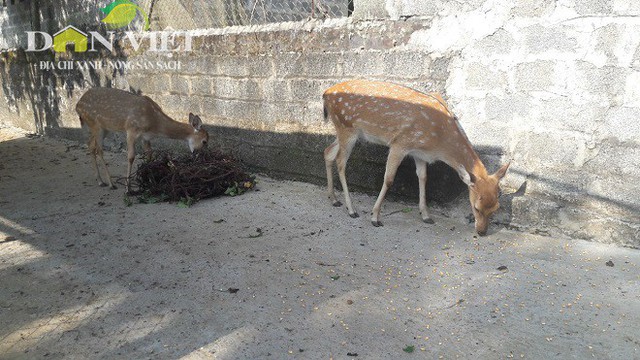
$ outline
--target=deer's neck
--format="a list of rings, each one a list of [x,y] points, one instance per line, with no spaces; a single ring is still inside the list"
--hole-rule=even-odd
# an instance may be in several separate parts
[[[158,127],[157,132],[169,138],[173,139],[182,140],[186,140],[193,132],[193,128],[190,124],[186,123],[179,122],[172,119],[164,113],[158,112],[157,117],[160,121],[157,122]]]
[[[477,153],[475,156],[476,158],[470,171],[470,173],[472,173],[477,177],[475,178],[480,178],[485,179],[488,175],[487,171],[484,165],[477,155]]]
[[[474,174],[477,177],[483,178],[487,176],[487,172],[485,167],[483,163],[475,151],[472,147],[468,142],[467,147],[469,155],[465,156],[462,161],[462,163],[467,171]]]
[[[456,148],[449,156],[448,164],[457,170],[462,166],[467,173],[475,175],[478,178],[484,178],[488,175],[486,169],[483,163],[473,148],[470,142],[465,138],[466,141],[463,141],[460,148]]]

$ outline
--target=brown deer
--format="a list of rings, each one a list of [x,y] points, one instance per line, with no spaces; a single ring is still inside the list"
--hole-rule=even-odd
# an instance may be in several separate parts
[[[186,140],[191,151],[198,150],[207,145],[209,135],[206,130],[202,128],[202,121],[197,115],[189,114],[189,123],[184,123],[173,120],[163,112],[159,105],[150,98],[125,91],[111,88],[94,88],[89,90],[81,97],[76,106],[76,110],[80,118],[81,124],[86,125],[90,131],[88,145],[92,158],[97,181],[100,186],[106,186],[101,177],[97,163],[97,156],[102,161],[107,178],[107,182],[111,189],[115,189],[104,158],[102,146],[104,137],[108,131],[118,131],[126,133],[128,157],[128,164],[126,174],[126,191],[130,192],[130,184],[129,180],[133,163],[135,159],[135,140],[142,136],[144,151],[148,153],[151,151],[150,139],[156,136],[166,137],[173,139]]]
[[[390,83],[362,80],[351,80],[330,87],[323,94],[325,120],[330,118],[336,129],[337,139],[325,149],[324,154],[327,175],[328,195],[334,206],[343,205],[335,198],[332,165],[336,162],[348,212],[351,217],[358,217],[358,213],[354,210],[348,190],[345,173],[346,164],[355,143],[360,138],[389,147],[383,186],[372,210],[371,222],[375,226],[382,226],[380,219],[381,205],[388,190],[392,184],[398,167],[405,156],[409,155],[414,158],[419,182],[419,209],[424,222],[433,223],[426,206],[427,163],[442,161],[456,170],[462,180],[469,188],[469,197],[475,220],[475,229],[479,235],[486,235],[490,217],[499,207],[499,181],[506,174],[509,164],[502,166],[495,174],[489,175],[456,118],[448,109],[442,97],[436,93],[425,94],[406,87]]]

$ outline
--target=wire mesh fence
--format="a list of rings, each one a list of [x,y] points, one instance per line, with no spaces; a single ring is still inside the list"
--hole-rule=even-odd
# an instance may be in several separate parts
[[[142,0],[139,5],[146,9],[150,19],[151,29],[158,30],[169,28],[180,30],[206,28],[216,28],[229,26],[262,24],[313,19],[321,19],[350,16],[353,11],[353,0],[198,0],[184,1],[162,0]]]
[[[104,27],[105,19],[108,15],[107,9],[112,10],[125,2],[128,9],[135,8],[136,12],[124,14],[131,15],[133,20],[117,30],[138,30],[146,28],[150,30],[188,30],[264,24],[269,23],[333,18],[350,16],[354,9],[354,0],[186,0],[180,1],[168,0],[86,0],[3,0],[0,7],[0,49],[22,46],[26,38],[25,31],[45,31],[53,33],[68,25],[73,25],[80,28],[97,30]]]

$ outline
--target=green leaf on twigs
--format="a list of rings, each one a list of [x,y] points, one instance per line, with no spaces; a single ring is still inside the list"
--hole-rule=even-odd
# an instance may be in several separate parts
[[[167,200],[168,196],[164,194],[161,194],[157,196],[152,195],[151,193],[147,191],[141,195],[137,198],[140,203],[149,204],[153,204],[165,201]]]
[[[415,346],[411,345],[407,345],[404,349],[403,347],[403,351],[407,353],[411,353],[414,352],[415,348]]]
[[[183,198],[178,202],[177,206],[181,208],[188,208],[192,206],[196,201],[194,198],[188,197],[187,198]]]
[[[133,202],[129,196],[125,194],[123,198],[123,203],[124,201],[125,206],[129,207],[133,205]]]

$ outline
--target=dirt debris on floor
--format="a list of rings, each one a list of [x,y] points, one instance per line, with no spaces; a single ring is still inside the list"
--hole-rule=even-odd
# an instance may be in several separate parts
[[[640,358],[640,251],[606,245],[519,233],[492,225],[489,237],[474,237],[473,228],[464,218],[467,209],[451,213],[451,217],[435,215],[436,225],[421,223],[416,203],[386,202],[383,209],[385,227],[373,228],[366,216],[356,219],[348,217],[344,208],[333,208],[327,201],[324,188],[309,184],[258,178],[258,190],[241,196],[204,200],[187,209],[169,203],[124,205],[122,191],[97,187],[85,147],[74,143],[38,137],[27,137],[13,129],[0,129],[0,354],[3,359],[66,358],[125,359],[137,358],[296,359],[507,358],[572,358],[625,359]],[[124,173],[125,153],[109,153],[104,155],[116,174]],[[362,213],[370,211],[375,198],[357,193],[353,200]]]

